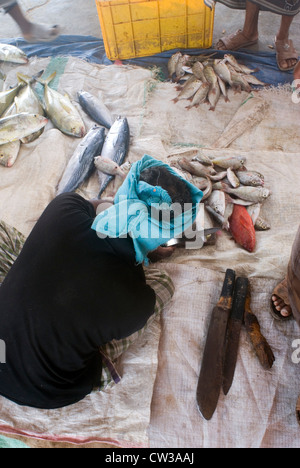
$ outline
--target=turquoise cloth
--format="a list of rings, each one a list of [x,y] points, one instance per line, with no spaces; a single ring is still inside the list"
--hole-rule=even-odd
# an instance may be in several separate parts
[[[13,439],[2,436],[0,436],[0,448],[31,448],[22,442],[18,440]]]
[[[168,165],[145,154],[141,160],[133,164],[127,177],[117,193],[114,201],[114,205],[98,215],[95,219],[92,227],[97,233],[100,238],[110,237],[117,238],[131,236],[133,240],[137,263],[143,263],[148,264],[147,254],[173,238],[178,236],[191,227],[196,217],[203,194],[198,188],[182,178]],[[182,179],[187,185],[190,191],[192,199],[192,206],[182,214],[170,219],[170,211],[172,207],[172,202],[168,193],[160,187],[150,185],[143,181],[139,181],[140,172],[155,166],[166,167],[174,175]],[[165,210],[161,220],[153,215],[152,208]]]

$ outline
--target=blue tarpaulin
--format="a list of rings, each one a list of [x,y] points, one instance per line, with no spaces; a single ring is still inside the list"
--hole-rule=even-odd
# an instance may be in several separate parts
[[[106,56],[103,40],[92,36],[66,35],[62,35],[54,41],[50,43],[40,43],[30,44],[21,38],[10,40],[1,40],[2,43],[8,43],[19,47],[30,57],[70,56],[75,57],[99,64],[104,64],[108,65],[113,63]],[[246,50],[242,50],[237,52],[224,51],[220,51],[212,49],[185,49],[184,53],[195,55],[202,53],[211,53],[216,52],[216,58],[222,58],[225,53],[231,53],[235,56],[237,60],[251,68],[257,68],[260,70],[254,75],[259,79],[264,82],[275,86],[293,82],[293,72],[282,72],[278,69],[275,52],[251,52]],[[168,75],[167,68],[168,59],[178,50],[171,50],[149,57],[135,58],[123,61],[124,64],[132,64],[147,68],[156,67],[161,67],[163,78],[167,79]]]

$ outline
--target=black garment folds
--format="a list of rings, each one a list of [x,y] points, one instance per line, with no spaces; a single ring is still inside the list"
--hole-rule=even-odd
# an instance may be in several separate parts
[[[21,405],[47,409],[54,409],[72,404],[84,398],[99,383],[102,366],[98,347],[114,339],[121,339],[142,328],[154,312],[155,302],[155,293],[145,282],[143,267],[136,264],[132,239],[100,239],[91,227],[96,214],[93,205],[75,193],[59,195],[45,210],[26,242],[20,255],[0,288],[0,340],[4,341],[6,349],[6,363],[0,363],[0,394]]]

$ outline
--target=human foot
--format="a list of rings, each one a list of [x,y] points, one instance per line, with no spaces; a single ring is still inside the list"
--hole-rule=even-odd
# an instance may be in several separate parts
[[[288,39],[280,40],[275,37],[275,43],[277,62],[278,66],[281,71],[286,71],[293,70],[297,64],[298,60],[298,54],[294,47],[292,40]]]
[[[40,24],[30,23],[27,29],[23,31],[23,36],[26,41],[31,43],[38,42],[48,42],[52,41],[57,38],[60,34],[60,29],[58,25],[51,26]]]
[[[258,41],[258,36],[256,35],[252,37],[247,37],[244,33],[240,28],[239,30],[232,34],[221,38],[216,45],[216,49],[221,50],[230,50],[232,51],[248,47],[257,43]]]
[[[278,320],[286,320],[292,318],[292,310],[289,301],[288,294],[287,281],[285,278],[274,290],[271,300],[272,312],[273,317]]]

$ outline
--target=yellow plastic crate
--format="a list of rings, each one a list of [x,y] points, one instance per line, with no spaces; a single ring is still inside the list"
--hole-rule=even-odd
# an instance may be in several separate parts
[[[107,57],[112,61],[152,55],[174,49],[209,48],[212,44],[214,20],[214,9],[212,10],[205,5],[203,0],[96,0],[105,49]]]

